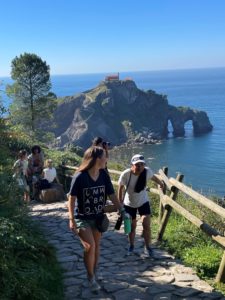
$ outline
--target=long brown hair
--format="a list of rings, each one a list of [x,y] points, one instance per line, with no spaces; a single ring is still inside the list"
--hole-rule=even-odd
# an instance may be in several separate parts
[[[82,162],[77,171],[75,172],[82,172],[90,169],[95,165],[97,158],[101,158],[104,152],[104,149],[100,148],[102,147],[92,146],[85,151]]]

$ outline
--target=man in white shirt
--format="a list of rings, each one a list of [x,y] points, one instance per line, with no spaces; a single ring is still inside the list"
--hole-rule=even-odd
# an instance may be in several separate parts
[[[132,218],[131,231],[129,235],[129,244],[128,255],[133,253],[134,249],[134,244],[136,228],[137,221],[136,220],[137,210],[140,215],[142,220],[143,230],[143,235],[145,243],[145,251],[149,257],[153,256],[153,252],[150,246],[151,241],[150,220],[151,210],[147,191],[146,190],[147,181],[150,179],[159,185],[163,189],[164,183],[156,177],[151,169],[146,167],[145,164],[144,155],[137,154],[132,157],[131,162],[131,168],[124,170],[120,176],[119,181],[118,197],[121,203],[124,202],[124,206],[125,210]]]

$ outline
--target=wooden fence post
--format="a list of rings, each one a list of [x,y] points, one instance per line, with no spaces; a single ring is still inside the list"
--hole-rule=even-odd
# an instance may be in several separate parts
[[[61,167],[61,175],[63,179],[63,186],[66,191],[66,178],[65,174],[66,176],[65,171],[66,171],[65,167],[65,163],[63,161],[60,167]]]
[[[159,210],[159,217],[158,222],[160,225],[164,211],[164,208],[160,197]],[[163,167],[163,171],[166,176],[168,175],[168,167]],[[166,192],[166,186],[163,191],[163,194],[167,193]]]
[[[224,250],[223,256],[221,261],[220,266],[218,270],[218,272],[215,280],[216,282],[220,282],[225,283],[225,252]]]
[[[168,205],[165,206],[164,212],[162,217],[160,226],[157,238],[157,241],[162,241],[162,238],[166,228],[167,222],[168,224],[169,217],[172,211],[172,207]],[[172,191],[169,197],[173,199],[173,200],[177,200],[176,199],[179,191],[180,190],[173,186],[171,190],[173,190]],[[177,181],[182,182],[184,175],[180,174],[178,174],[176,179]]]

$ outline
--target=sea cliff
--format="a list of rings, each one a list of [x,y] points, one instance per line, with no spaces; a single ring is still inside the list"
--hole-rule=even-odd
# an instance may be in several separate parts
[[[180,137],[185,135],[185,123],[191,120],[193,125],[193,132],[198,135],[211,131],[213,127],[209,120],[206,112],[192,109],[188,107],[176,107],[169,104],[166,96],[158,94],[152,90],[144,91],[136,87],[135,82],[129,79],[125,80],[106,80],[101,82],[97,87],[74,96],[64,97],[55,110],[53,122],[56,126],[52,129],[57,138],[56,139],[55,145],[59,147],[64,147],[69,144],[80,146],[86,148],[91,144],[91,140],[96,136],[100,136],[109,141],[114,145],[120,145],[126,143],[154,143],[159,140],[166,138],[168,134],[168,122],[170,121],[173,128],[173,133],[174,137]]]

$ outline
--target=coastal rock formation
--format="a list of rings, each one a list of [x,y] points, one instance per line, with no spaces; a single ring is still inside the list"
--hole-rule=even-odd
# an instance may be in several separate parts
[[[169,111],[168,118],[171,122],[173,129],[173,135],[176,137],[181,137],[185,135],[185,131],[184,127],[186,122],[188,121],[192,121],[193,129],[194,134],[198,135],[201,134],[206,133],[212,130],[212,126],[206,113],[203,111],[194,110],[188,107],[176,107],[169,105]]]
[[[212,126],[205,112],[199,111],[184,107],[176,107],[168,104],[167,96],[158,94],[151,90],[145,91],[138,89],[134,81],[128,79],[126,80],[121,80],[103,81],[95,88],[74,96],[66,97],[59,103],[54,115],[54,122],[56,125],[53,131],[57,137],[57,146],[63,147],[69,144],[74,144],[85,148],[90,146],[92,139],[96,136],[102,136],[105,140],[109,141],[114,145],[120,145],[124,143],[153,143],[168,136],[168,122],[171,122],[173,129],[173,136],[185,136],[185,123],[191,119],[193,126],[193,130],[195,134],[200,134],[208,132],[212,130]]]

